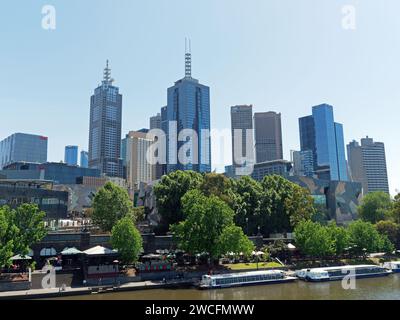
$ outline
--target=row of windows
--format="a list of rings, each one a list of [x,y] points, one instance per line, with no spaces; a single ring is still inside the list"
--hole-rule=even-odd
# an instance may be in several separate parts
[[[263,275],[249,276],[237,278],[231,278],[217,279],[216,282],[217,285],[233,284],[240,283],[244,283],[260,281],[274,280],[278,280],[283,278],[283,274],[267,274]]]

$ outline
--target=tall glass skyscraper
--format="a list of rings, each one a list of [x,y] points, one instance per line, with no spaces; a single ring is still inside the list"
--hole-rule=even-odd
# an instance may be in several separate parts
[[[84,168],[88,168],[88,152],[82,150],[80,154],[80,167]]]
[[[334,122],[333,106],[325,104],[313,107],[312,116],[303,117],[299,119],[301,151],[311,150],[314,154],[314,167],[315,172],[320,178],[327,179],[334,181],[348,181],[343,128],[342,124]]]
[[[65,149],[65,153],[64,162],[69,165],[72,166],[77,166],[78,164],[78,146],[66,146]]]
[[[90,116],[89,147],[89,167],[99,169],[101,173],[111,177],[123,177],[123,170],[122,161],[120,157],[121,143],[122,104],[122,96],[119,92],[119,88],[111,84],[115,81],[111,78],[111,71],[108,64],[104,70],[104,78],[101,85],[95,89],[94,95],[91,97]]]
[[[193,170],[199,172],[211,172],[211,157],[210,120],[210,90],[207,86],[200,84],[198,80],[192,78],[191,71],[191,54],[186,52],[185,78],[177,81],[174,86],[168,89],[168,101],[166,113],[168,122],[167,139],[168,144],[167,151],[167,172],[179,170]],[[188,146],[188,144],[193,147],[188,150],[182,152],[186,160],[183,164],[179,156],[182,146]],[[186,129],[191,129],[197,133],[197,137],[184,134]],[[179,137],[180,133],[183,136]]]
[[[14,162],[25,162],[42,163],[47,162],[47,158],[48,138],[44,136],[20,133],[15,133],[0,142],[0,170],[5,166]]]
[[[254,163],[254,138],[252,133],[251,137],[251,141],[247,141],[247,132],[253,132],[253,105],[240,105],[236,106],[231,106],[231,120],[232,142],[232,163],[234,167],[240,167],[245,165],[247,161],[241,162],[242,158],[246,157],[248,159],[247,163],[248,162]],[[247,154],[247,149],[251,147],[251,154]],[[240,134],[238,137],[235,133],[236,130],[239,130]],[[247,146],[247,142],[251,142],[251,146]],[[236,150],[237,148],[242,150]]]

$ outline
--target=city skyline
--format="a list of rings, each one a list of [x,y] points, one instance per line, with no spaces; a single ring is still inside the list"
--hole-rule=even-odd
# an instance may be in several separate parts
[[[192,19],[193,23],[169,36],[162,29],[166,21],[160,16],[163,10],[171,14],[181,1],[173,1],[170,8],[162,3],[134,6],[125,2],[115,12],[111,5],[99,1],[97,6],[92,5],[93,1],[79,5],[83,12],[75,10],[79,2],[72,1],[70,5],[55,1],[59,22],[56,30],[52,33],[40,29],[40,7],[37,2],[24,4],[21,16],[28,21],[24,27],[6,17],[4,30],[13,27],[15,40],[5,37],[4,60],[10,66],[5,66],[6,79],[1,80],[0,103],[6,107],[2,116],[6,120],[0,131],[0,140],[17,131],[49,136],[49,161],[58,161],[63,158],[63,147],[71,142],[87,150],[88,96],[98,81],[98,72],[104,65],[104,60],[110,58],[118,84],[124,94],[123,133],[146,126],[151,115],[157,114],[166,101],[165,89],[183,73],[183,38],[191,35],[195,57],[194,68],[197,77],[211,87],[211,128],[229,128],[229,106],[240,104],[253,104],[255,112],[276,111],[282,114],[284,158],[289,159],[289,150],[299,150],[296,119],[309,113],[309,107],[322,103],[334,105],[336,117],[345,125],[345,143],[368,135],[386,144],[390,189],[393,194],[400,186],[400,176],[397,162],[400,157],[400,147],[396,136],[397,124],[394,117],[400,97],[396,91],[398,68],[394,62],[400,50],[388,34],[383,14],[373,9],[381,7],[370,0],[357,5],[361,18],[355,31],[346,31],[341,28],[341,6],[336,4],[316,4],[306,0],[301,4],[277,4],[257,2],[251,7],[236,3],[236,9],[228,9],[222,22],[216,22],[225,3],[212,4],[208,0],[201,13],[211,9],[211,25],[200,31],[195,30],[201,21],[192,14],[185,17],[185,21]],[[121,17],[126,31],[114,37],[116,29],[111,26],[107,33],[107,41],[98,48],[87,47],[96,39],[83,43],[99,25],[96,18],[107,17],[113,21]],[[134,27],[141,29],[148,27],[151,35],[162,35],[148,40],[135,31],[140,47],[123,44],[124,39]],[[79,27],[71,24],[89,7],[95,7],[93,26],[80,31]],[[255,17],[247,26],[238,21],[225,39],[227,27],[223,23],[239,17],[238,12]],[[159,19],[160,23],[153,26],[144,23],[138,12],[146,18],[156,9],[152,21]],[[400,4],[389,2],[387,14],[395,13]],[[127,22],[127,14],[134,12],[138,19],[133,25]],[[393,18],[389,24],[390,28],[400,28],[398,21]],[[292,23],[286,23],[274,15],[289,16]],[[158,45],[166,49],[154,54],[150,48]],[[38,58],[34,66],[25,51]],[[246,50],[240,49],[233,53],[238,43],[247,45]],[[266,32],[261,40],[255,30],[260,28]],[[221,173],[223,164],[212,164]],[[212,50],[204,49],[210,41],[214,45]],[[299,31],[297,40],[292,32]],[[174,14],[178,17],[184,8]],[[367,20],[377,22],[365,25]],[[261,12],[268,18],[261,19]],[[238,28],[244,29],[236,34]]]

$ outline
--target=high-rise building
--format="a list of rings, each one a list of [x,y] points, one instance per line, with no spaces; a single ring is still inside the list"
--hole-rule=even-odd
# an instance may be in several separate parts
[[[291,151],[291,161],[293,164],[293,172],[295,176],[304,176],[313,177],[314,173],[314,155],[312,151],[310,150],[307,150],[303,151]]]
[[[72,166],[77,166],[78,164],[78,146],[72,146],[70,145],[65,147],[65,151],[64,162],[69,165]]]
[[[82,150],[80,154],[80,167],[84,168],[88,168],[88,152]]]
[[[313,107],[313,111],[312,116],[303,117],[299,119],[300,137],[301,151],[309,151],[313,152],[314,171],[320,179],[336,181],[348,181],[346,162],[343,127],[342,124],[336,123],[334,120],[333,107],[327,104],[323,104],[318,106]]]
[[[199,172],[211,172],[211,149],[210,126],[210,90],[207,86],[200,84],[198,80],[192,78],[191,69],[191,53],[187,52],[185,56],[185,77],[174,83],[176,84],[168,89],[167,120],[168,120],[167,141],[167,172],[179,170],[191,170]]]
[[[253,105],[240,105],[236,106],[231,106],[231,119],[232,141],[232,163],[234,167],[240,167],[246,165],[246,163],[250,161],[254,163],[254,152],[253,123]],[[250,141],[248,141],[248,133],[251,133]],[[248,154],[248,149],[251,149],[251,154]],[[241,161],[243,158],[249,161]]]
[[[149,162],[147,158],[147,153],[149,148],[155,140],[149,138],[147,134],[143,132],[131,131],[127,136],[127,154],[126,158],[127,176],[128,187],[132,190],[138,190],[140,183],[149,183],[153,181],[154,165]]]
[[[378,142],[374,142],[372,138],[367,137],[361,140],[361,146],[357,141],[353,141],[347,146],[348,154],[348,160],[350,176],[352,181],[362,183],[364,194],[376,191],[381,191],[389,193],[389,188],[387,168],[385,151],[385,147],[384,143]]]
[[[0,169],[9,164],[15,162],[20,161],[40,163],[46,162],[47,158],[48,138],[43,136],[37,135],[28,134],[20,133],[15,133],[1,141],[0,142]]]
[[[157,115],[150,118],[150,130],[157,129],[161,129],[161,115],[159,112]]]
[[[100,169],[102,173],[112,177],[123,177],[123,170],[122,161],[120,157],[121,141],[122,104],[122,96],[119,92],[119,88],[112,85],[114,80],[111,77],[111,71],[107,60],[107,65],[104,71],[104,78],[101,84],[95,90],[94,94],[91,98],[90,115],[89,148],[89,167]]]
[[[283,145],[282,140],[281,117],[281,113],[271,112],[265,112],[261,113],[255,113],[254,116],[255,142],[256,162],[261,163],[270,161],[281,160],[283,159]]]

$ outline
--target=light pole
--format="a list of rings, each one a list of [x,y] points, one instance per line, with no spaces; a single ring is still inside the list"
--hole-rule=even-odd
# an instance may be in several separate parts
[[[249,219],[250,218],[246,217],[247,232],[248,237],[249,235]]]

